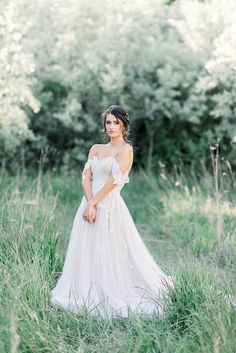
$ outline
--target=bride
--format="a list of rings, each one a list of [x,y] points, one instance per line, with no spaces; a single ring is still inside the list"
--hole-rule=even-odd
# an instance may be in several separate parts
[[[102,114],[103,122],[103,129],[110,139],[108,144],[96,144],[91,147],[82,174],[82,186],[84,195],[75,216],[62,272],[55,287],[51,293],[51,301],[52,305],[63,308],[79,315],[84,307],[93,316],[110,319],[114,316],[126,317],[130,314],[147,315],[162,315],[164,311],[164,297],[173,287],[172,278],[163,272],[154,260],[138,232],[131,215],[120,193],[124,185],[129,182],[129,175],[133,162],[133,147],[127,142],[130,123],[128,112],[122,106],[112,105]]]

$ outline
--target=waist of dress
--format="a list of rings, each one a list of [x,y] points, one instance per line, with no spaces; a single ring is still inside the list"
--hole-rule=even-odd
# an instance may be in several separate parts
[[[95,194],[102,189],[102,188],[105,184],[106,183],[100,184],[102,183],[92,183],[92,190],[93,194]],[[122,188],[122,186],[118,186],[118,185],[110,191],[109,194],[112,193],[120,193],[120,192]]]

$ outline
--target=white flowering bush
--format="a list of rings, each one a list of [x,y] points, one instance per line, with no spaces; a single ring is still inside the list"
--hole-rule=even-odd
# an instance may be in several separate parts
[[[14,16],[14,6],[10,4],[5,11],[0,17],[0,36],[1,40],[0,55],[0,141],[1,151],[9,152],[15,149],[26,138],[31,139],[35,136],[29,127],[29,118],[24,108],[29,107],[35,113],[39,112],[40,103],[34,96],[31,89],[32,79],[32,75],[34,72],[34,62],[31,54],[25,52],[22,46],[22,27],[18,25],[17,20]]]
[[[202,64],[205,69],[196,84],[196,94],[200,93],[203,97],[206,113],[209,123],[215,128],[208,131],[214,133],[217,138],[222,141],[222,148],[227,150],[229,144],[234,144],[236,136],[236,97],[235,93],[236,85],[236,27],[235,23],[236,13],[236,2],[232,0],[227,1],[227,6],[224,0],[213,0],[206,2],[190,1],[184,0],[179,3],[178,7],[184,18],[171,23],[178,29],[188,46],[192,48],[196,56],[204,56],[204,60]],[[230,155],[233,163],[236,156],[234,147],[232,147]]]
[[[107,0],[100,0],[96,2],[71,0],[11,0],[3,18],[11,11],[11,16],[15,18],[15,34],[9,33],[9,40],[13,43],[16,39],[20,44],[21,57],[16,56],[11,65],[19,65],[21,74],[16,78],[17,86],[12,85],[7,88],[17,99],[8,101],[4,95],[3,103],[8,115],[4,114],[9,124],[5,122],[5,141],[10,141],[8,145],[15,146],[25,139],[26,152],[29,162],[39,155],[40,150],[47,148],[49,162],[66,163],[84,161],[88,149],[92,143],[102,141],[100,135],[101,120],[99,115],[111,104],[123,104],[128,108],[133,122],[133,140],[135,145],[139,147],[139,159],[151,167],[158,164],[160,159],[172,165],[183,161],[190,164],[199,164],[199,160],[209,158],[209,145],[220,139],[223,153],[228,156],[232,156],[234,136],[235,94],[235,27],[234,23],[236,4],[231,0],[224,6],[223,0],[214,0],[202,2],[191,0],[178,1],[169,6],[165,0],[151,0],[130,2],[126,0],[111,2]],[[21,120],[24,139],[20,137],[12,129],[17,131]],[[2,34],[1,50],[6,54],[7,43]],[[2,31],[9,31],[6,22],[2,23]],[[6,86],[2,78],[2,87]],[[4,65],[6,71],[6,58]]]

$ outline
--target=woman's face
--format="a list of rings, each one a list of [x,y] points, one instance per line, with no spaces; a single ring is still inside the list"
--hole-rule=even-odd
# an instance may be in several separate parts
[[[105,121],[106,133],[107,131],[108,136],[112,138],[115,137],[122,135],[122,121],[118,119],[112,114],[108,114]]]

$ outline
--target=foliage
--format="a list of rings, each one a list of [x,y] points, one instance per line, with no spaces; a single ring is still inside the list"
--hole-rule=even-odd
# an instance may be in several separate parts
[[[14,122],[13,127],[18,130],[20,120],[24,126],[24,133],[20,136],[11,133],[11,125],[4,124],[4,141],[15,150],[17,156],[20,150],[15,148],[21,144],[26,164],[33,164],[38,160],[42,149],[46,151],[48,165],[67,164],[71,167],[85,160],[89,147],[94,143],[103,141],[100,134],[101,123],[100,115],[109,104],[124,104],[128,108],[133,123],[132,140],[138,148],[137,156],[141,164],[150,169],[158,168],[159,159],[171,166],[179,164],[181,160],[186,164],[194,164],[198,166],[200,161],[208,159],[208,147],[220,138],[223,154],[234,162],[235,114],[235,86],[236,82],[234,54],[236,49],[234,16],[236,9],[235,1],[230,0],[226,8],[222,0],[213,0],[209,2],[189,1],[177,1],[170,6],[163,0],[151,0],[131,3],[126,0],[114,2],[98,0],[96,4],[86,1],[66,0],[24,1],[12,0],[5,12],[5,18],[11,9],[19,33],[22,53],[30,53],[31,64],[22,65],[18,56],[16,61],[21,67],[21,89],[16,91],[24,93],[24,105],[27,109],[22,109],[20,99],[8,102],[4,111],[9,108],[4,118]],[[2,29],[7,32],[7,25],[3,22]],[[12,86],[8,89],[15,94]],[[3,51],[8,46],[3,43]],[[13,34],[9,35],[12,42]]]
[[[22,43],[23,31],[23,26],[19,24],[16,19],[13,5],[9,5],[0,19],[0,41],[1,45],[0,56],[0,66],[1,70],[0,83],[0,145],[4,152],[10,153],[16,149],[25,138],[30,139],[34,137],[33,133],[29,128],[29,119],[24,109],[24,105],[30,107],[35,113],[39,111],[39,101],[33,96],[31,87],[32,83],[30,76],[34,71],[34,64],[32,55],[24,51]]]

